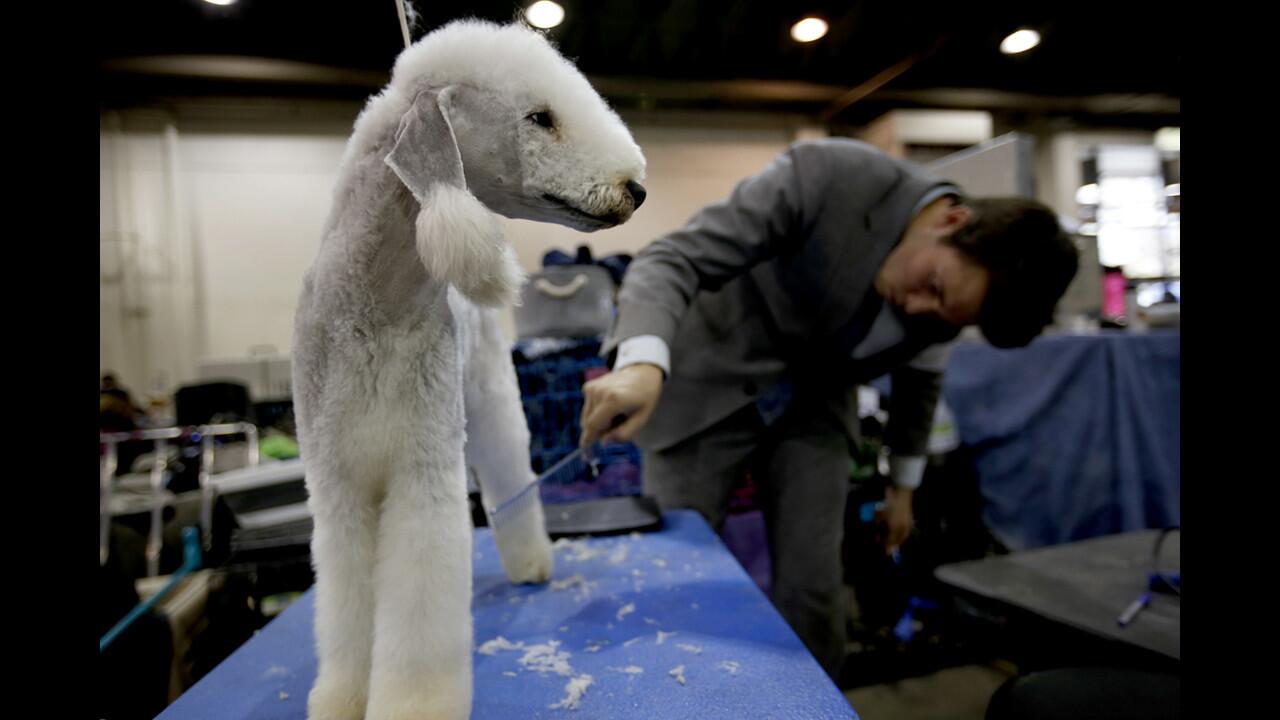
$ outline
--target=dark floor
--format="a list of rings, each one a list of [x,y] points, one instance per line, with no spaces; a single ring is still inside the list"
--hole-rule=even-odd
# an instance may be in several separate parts
[[[862,720],[983,720],[987,705],[993,693],[1012,674],[1008,670],[994,666],[971,665],[945,669],[926,676],[906,679],[886,684],[867,686],[845,691],[845,695]]]
[[[983,720],[988,703],[998,687],[1015,673],[1015,668],[1001,660],[983,664],[968,664],[944,668],[930,674],[905,678],[885,683],[859,686],[843,692],[862,720]],[[858,618],[860,611],[855,590],[846,584],[845,589],[846,614],[850,617]],[[858,643],[851,642],[848,649],[852,653],[862,649]]]

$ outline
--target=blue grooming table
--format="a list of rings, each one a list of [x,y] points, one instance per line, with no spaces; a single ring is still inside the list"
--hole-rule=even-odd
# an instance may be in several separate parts
[[[474,719],[540,718],[802,718],[809,720],[858,717],[848,702],[701,517],[692,511],[666,512],[661,532],[557,542],[555,575],[548,585],[512,586],[503,575],[491,533],[484,528],[476,531],[474,554]],[[302,720],[316,669],[313,634],[314,592],[310,591],[163,712],[159,719]],[[551,707],[573,697],[569,685],[586,674],[592,679],[575,707]],[[558,664],[563,673],[539,672],[529,649],[542,650],[543,668]]]

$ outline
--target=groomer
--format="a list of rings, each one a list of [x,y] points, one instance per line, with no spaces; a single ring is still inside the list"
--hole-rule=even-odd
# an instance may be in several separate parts
[[[887,550],[903,542],[912,529],[912,494],[924,475],[926,445],[949,346],[964,326],[977,324],[988,341],[999,347],[1025,346],[1046,326],[1077,268],[1077,252],[1049,209],[1029,199],[967,199],[959,188],[861,142],[843,138],[795,143],[757,175],[741,181],[728,198],[700,210],[686,226],[652,242],[631,263],[619,293],[619,315],[601,351],[611,358],[612,372],[586,384],[581,443],[634,440],[642,449],[645,488],[666,509],[695,508],[718,530],[724,521],[732,485],[749,469],[758,486],[768,530],[773,572],[773,603],[833,678],[844,658],[845,635],[840,554],[849,462],[848,441],[857,426],[856,386],[888,373],[892,381],[886,432],[892,479],[883,517]],[[629,418],[610,431],[610,421],[619,414]]]

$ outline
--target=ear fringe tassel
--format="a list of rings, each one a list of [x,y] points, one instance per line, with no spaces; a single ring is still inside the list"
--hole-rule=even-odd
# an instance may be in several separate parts
[[[515,304],[526,277],[511,247],[505,240],[501,221],[466,189],[438,182],[432,186],[416,219],[416,244],[420,257],[430,276],[454,285],[465,297],[480,306],[493,307]]]

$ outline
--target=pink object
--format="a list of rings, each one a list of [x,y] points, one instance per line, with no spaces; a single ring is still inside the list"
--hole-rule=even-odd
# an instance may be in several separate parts
[[[1126,278],[1121,270],[1107,270],[1104,276],[1103,283],[1103,316],[1110,318],[1123,318],[1126,314]]]

